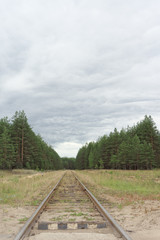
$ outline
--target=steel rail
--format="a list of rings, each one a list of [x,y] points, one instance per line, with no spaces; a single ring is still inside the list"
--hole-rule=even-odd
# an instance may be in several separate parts
[[[53,193],[56,189],[60,183],[63,178],[65,174],[65,172],[63,175],[54,187],[46,197],[41,203],[34,213],[32,215],[25,224],[16,236],[14,240],[19,240],[24,239],[25,235],[30,231],[34,223],[36,223],[36,222],[40,215],[43,211],[43,210],[50,199]]]
[[[116,230],[124,240],[132,240],[131,238],[124,230],[114,219],[108,212],[100,203],[94,196],[85,186],[73,172],[72,172],[82,188],[87,194],[93,203],[99,211],[105,218],[106,219],[109,221],[113,228],[117,229]]]
[[[94,196],[84,185],[74,173],[72,172],[74,176],[79,183],[81,187],[85,192],[96,207],[106,220],[108,220],[113,228],[117,231],[120,236],[121,237],[125,240],[132,240],[128,235],[123,229],[113,218],[107,211],[99,202]],[[17,235],[14,240],[20,240],[24,239],[25,236],[30,233],[30,231],[34,225],[37,221],[46,205],[52,196],[53,193],[56,189],[60,183],[63,178],[65,174],[64,172],[64,174],[58,182],[46,197],[39,206],[36,210],[28,220],[22,228]]]

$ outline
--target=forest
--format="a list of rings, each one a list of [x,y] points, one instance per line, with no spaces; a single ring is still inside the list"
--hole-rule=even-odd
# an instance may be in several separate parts
[[[119,132],[116,128],[109,135],[105,135],[101,137],[95,142],[91,142],[86,144],[81,148],[80,148],[76,157],[76,161],[75,166],[78,169],[131,169],[135,170],[140,169],[149,169],[160,168],[160,133],[157,128],[151,116],[145,116],[144,119],[132,127],[128,127],[127,129],[123,129]]]
[[[36,135],[28,123],[28,121],[24,111],[16,111],[16,112],[10,121],[7,117],[0,119],[0,169],[4,169],[23,168],[41,170],[57,170],[63,168],[61,159],[55,150],[50,146],[44,142],[40,135]]]
[[[132,170],[141,169],[149,169],[160,168],[160,133],[157,128],[156,125],[151,116],[145,116],[144,119],[132,127],[119,131],[115,128],[109,135],[105,135],[101,137],[95,142],[89,142],[79,149],[76,158],[69,158],[65,157],[61,158],[55,150],[45,142],[40,135],[35,134],[29,124],[24,111],[16,111],[16,112],[10,121],[7,117],[0,119],[0,169],[6,169],[23,168],[41,170],[75,169],[134,169]]]

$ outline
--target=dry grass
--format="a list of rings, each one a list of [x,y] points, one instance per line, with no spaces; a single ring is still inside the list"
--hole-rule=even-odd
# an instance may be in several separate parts
[[[38,172],[31,170],[32,171],[21,170],[17,170],[12,172],[6,171],[0,171],[0,204],[8,204],[14,206],[34,205],[38,205],[54,186],[63,174],[65,172],[61,171],[44,172],[42,173]]]
[[[128,204],[132,203],[138,200],[160,200],[160,170],[150,170],[146,171],[138,170],[140,171],[114,170],[86,170],[82,171],[76,171],[76,172],[80,178],[91,190],[98,198],[102,194],[108,194],[112,196],[116,197]]]
[[[144,171],[133,171],[111,170],[85,170],[83,171],[76,171],[76,173],[84,183],[98,199],[107,199],[107,196],[112,196],[120,202],[119,207],[122,204],[129,204],[134,202],[138,200],[160,200],[160,170]],[[37,205],[43,200],[46,195],[54,186],[60,178],[63,175],[64,171],[56,171],[46,172],[42,173],[31,170],[32,171],[20,170],[14,170],[13,172],[5,171],[0,171],[0,204],[8,204],[12,206]]]

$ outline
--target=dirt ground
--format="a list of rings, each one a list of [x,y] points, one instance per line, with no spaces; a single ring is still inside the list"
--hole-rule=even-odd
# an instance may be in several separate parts
[[[36,207],[29,207],[31,206],[23,207],[16,207],[16,208],[5,205],[0,205],[0,240],[9,239],[14,239],[14,238],[25,222],[25,220],[31,216],[34,211],[35,211]]]
[[[126,230],[133,240],[160,240],[160,201],[152,201],[148,200],[141,203],[137,203],[127,206],[121,208],[113,207],[108,210],[110,213],[125,230]],[[14,239],[16,233],[20,230],[24,223],[26,219],[30,217],[34,211],[36,207],[29,207],[31,206],[24,207],[20,207],[16,208],[5,205],[1,205],[0,210],[0,240]],[[65,235],[65,239],[75,239],[79,240],[84,239],[100,239],[98,240],[116,239],[112,236],[103,236],[103,234],[98,234],[88,233],[76,233],[72,232]],[[50,233],[46,235],[43,233],[36,237],[32,237],[32,239],[49,239],[47,240],[53,239]],[[54,233],[54,239],[64,239],[64,233]]]
[[[115,219],[128,233],[132,238],[134,240],[159,240],[160,238],[160,202],[158,201],[152,201],[148,200],[141,203],[136,203],[133,205],[126,206],[121,209],[119,209],[115,207],[109,210],[110,213]]]

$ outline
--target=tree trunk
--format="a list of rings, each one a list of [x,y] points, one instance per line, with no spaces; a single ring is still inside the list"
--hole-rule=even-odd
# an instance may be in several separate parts
[[[21,153],[21,158],[22,168],[23,166],[23,158],[24,152],[23,154],[24,146],[24,130],[22,128],[22,140]]]

